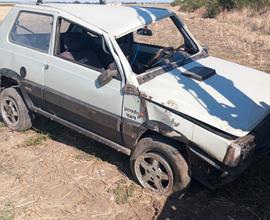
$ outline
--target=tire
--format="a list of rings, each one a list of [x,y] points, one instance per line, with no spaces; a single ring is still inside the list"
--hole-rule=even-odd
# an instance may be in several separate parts
[[[24,131],[30,129],[32,126],[32,122],[31,118],[30,113],[23,100],[19,92],[19,89],[11,87],[3,90],[0,95],[0,113],[3,121],[8,128],[14,131]]]
[[[188,164],[184,158],[177,149],[173,147],[168,140],[162,137],[158,136],[150,136],[152,137],[147,137],[140,140],[131,155],[130,160],[131,169],[134,177],[143,187],[159,194],[165,195],[169,195],[173,193],[181,193],[185,191],[188,187],[191,180],[188,171]]]

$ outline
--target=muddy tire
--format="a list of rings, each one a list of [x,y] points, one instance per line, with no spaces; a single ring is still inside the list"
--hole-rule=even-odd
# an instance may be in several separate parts
[[[2,91],[0,95],[0,111],[1,117],[3,121],[7,127],[14,131],[22,131],[27,130],[32,127],[32,122],[31,117],[29,111],[24,102],[17,88],[7,88]]]
[[[130,162],[132,172],[135,179],[145,188],[155,192],[159,194],[168,195],[175,192],[180,193],[184,192],[188,187],[191,179],[188,173],[188,166],[186,161],[176,148],[174,148],[170,142],[166,139],[158,136],[154,136],[150,137],[147,137],[140,140],[131,155]]]

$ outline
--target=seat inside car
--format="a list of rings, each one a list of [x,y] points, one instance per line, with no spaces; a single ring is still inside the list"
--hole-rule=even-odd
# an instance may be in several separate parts
[[[62,35],[61,40],[64,47],[64,52],[61,52],[60,55],[63,58],[83,64],[89,66],[101,69],[103,68],[103,66],[99,60],[98,56],[95,50],[95,44],[93,39],[85,33],[75,32],[72,32]]]

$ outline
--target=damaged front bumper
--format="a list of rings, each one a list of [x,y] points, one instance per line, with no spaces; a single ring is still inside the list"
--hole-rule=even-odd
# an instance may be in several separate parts
[[[199,147],[193,146],[188,148],[190,175],[195,179],[202,183],[211,189],[215,189],[220,187],[236,179],[251,163],[255,155],[259,153],[266,153],[270,152],[270,115],[268,115],[255,129],[246,136],[237,139],[232,143],[228,149],[225,157],[223,162],[218,161],[213,158],[211,158],[201,151]]]

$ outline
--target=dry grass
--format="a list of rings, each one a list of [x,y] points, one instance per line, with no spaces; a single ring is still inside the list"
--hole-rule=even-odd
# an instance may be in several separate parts
[[[182,16],[189,28],[197,38],[204,45],[209,45],[210,49],[210,54],[225,59],[244,65],[251,67],[270,73],[269,57],[270,45],[270,35],[266,33],[268,31],[269,21],[269,15],[268,13],[261,15],[254,15],[248,10],[244,10],[240,12],[227,12],[219,15],[217,19],[201,19],[201,11],[189,14],[178,12],[179,15]],[[267,24],[263,25],[264,19],[265,19]],[[255,30],[255,26],[261,29]]]
[[[37,133],[27,139],[21,144],[17,145],[19,147],[27,147],[40,145],[44,143],[45,142],[50,139],[50,138],[49,134]]]
[[[117,204],[125,204],[129,202],[129,200],[133,198],[134,196],[135,191],[135,187],[134,183],[131,183],[123,179],[121,179],[114,184],[110,190],[109,188],[109,192],[112,192],[114,195],[115,200]]]
[[[270,47],[270,11],[260,14],[253,12],[249,9],[243,9],[245,10],[226,13],[224,13],[218,16],[217,21],[218,23],[223,24],[228,33],[236,39],[229,42],[234,49],[242,51],[248,55],[245,57],[245,61],[239,61],[243,64],[248,63],[246,64],[250,66],[270,73],[269,57]],[[221,31],[218,32],[221,33]]]
[[[4,127],[5,127],[4,122],[3,124],[0,120],[0,129]]]
[[[15,215],[14,211],[14,207],[13,204],[9,203],[6,203],[3,208],[4,209],[0,210],[0,220],[13,220]]]
[[[238,27],[242,29],[245,28],[247,33],[252,34],[250,35],[256,34],[256,38],[260,35],[269,45],[270,25],[270,11],[268,10],[263,11],[259,12],[254,11],[248,8],[245,8],[240,11],[222,12],[217,18],[218,21],[224,22],[228,21],[232,21],[231,23],[238,26]]]

